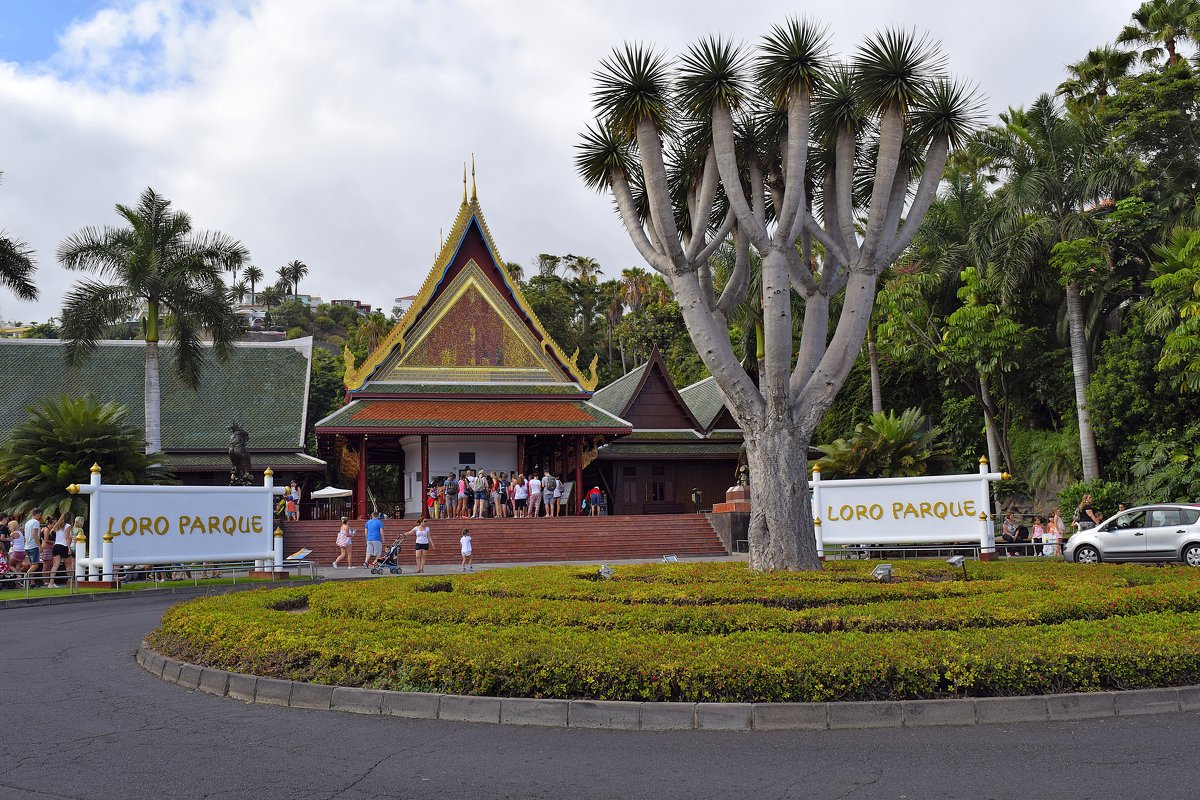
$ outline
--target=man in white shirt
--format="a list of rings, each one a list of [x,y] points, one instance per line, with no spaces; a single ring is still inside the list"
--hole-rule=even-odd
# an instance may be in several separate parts
[[[25,569],[26,575],[30,576],[41,569],[40,547],[42,511],[36,508],[31,514],[24,527],[24,533],[27,565]]]

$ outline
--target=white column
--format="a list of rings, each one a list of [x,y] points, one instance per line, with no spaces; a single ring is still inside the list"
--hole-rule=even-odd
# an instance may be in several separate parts
[[[812,478],[810,484],[812,491],[811,502],[817,553],[819,558],[824,558],[822,525],[821,516],[823,506],[821,502],[821,474],[819,465],[814,465],[812,469]]]
[[[102,573],[104,581],[115,581],[113,561],[113,535],[107,533],[103,535],[102,550]]]
[[[87,557],[87,538],[82,532],[78,532],[74,537],[75,551],[75,574],[77,582],[86,580],[88,568],[85,561]]]
[[[979,465],[979,471],[980,533],[980,546],[981,558],[986,559],[994,557],[995,551],[994,529],[991,520],[992,512],[989,481],[988,477],[989,471],[988,458],[985,456],[980,458]]]
[[[273,539],[274,551],[274,563],[275,567],[274,571],[279,572],[283,572],[284,552],[284,544],[283,533],[281,529],[276,528]]]

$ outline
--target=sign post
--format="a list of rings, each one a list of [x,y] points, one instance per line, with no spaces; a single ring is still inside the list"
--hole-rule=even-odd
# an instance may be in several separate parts
[[[263,485],[230,487],[111,485],[102,484],[100,466],[93,465],[89,484],[68,486],[69,493],[89,495],[89,537],[87,549],[77,540],[76,573],[94,580],[116,581],[116,567],[165,565],[233,561],[253,561],[258,568],[280,573],[283,563],[282,533],[273,529],[274,496],[283,494],[284,489],[274,487],[272,469],[265,470]]]

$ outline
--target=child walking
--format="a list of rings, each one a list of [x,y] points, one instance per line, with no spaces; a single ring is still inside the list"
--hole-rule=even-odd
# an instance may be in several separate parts
[[[473,571],[472,557],[473,552],[471,535],[468,528],[463,528],[460,540],[462,559],[462,572]]]

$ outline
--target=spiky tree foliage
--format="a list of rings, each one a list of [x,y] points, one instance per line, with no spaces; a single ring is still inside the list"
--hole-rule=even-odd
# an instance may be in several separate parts
[[[975,147],[1002,183],[993,195],[994,214],[988,235],[996,262],[1005,266],[1001,278],[1004,302],[1013,299],[1022,288],[1049,279],[1064,289],[1065,311],[1072,359],[1084,478],[1089,481],[1099,476],[1100,466],[1086,393],[1091,371],[1087,337],[1085,297],[1089,290],[1078,271],[1060,271],[1056,277],[1043,268],[1053,247],[1094,233],[1097,204],[1117,198],[1129,185],[1134,172],[1115,148],[1108,147],[1104,131],[1089,118],[1065,113],[1050,95],[1042,95],[1027,109],[1011,109],[1000,116],[1001,123],[988,128],[977,137]]]
[[[293,298],[298,297],[298,288],[300,281],[308,276],[309,272],[309,267],[300,260],[296,259],[288,262],[280,271],[281,277],[284,275],[285,269],[287,281],[292,290]]]
[[[843,63],[830,56],[826,29],[806,19],[792,19],[771,29],[753,52],[719,36],[701,39],[674,61],[645,44],[625,44],[599,65],[594,96],[597,119],[580,142],[576,165],[586,184],[611,191],[624,225],[642,257],[669,285],[700,355],[743,431],[756,492],[749,534],[752,569],[819,569],[806,488],[793,477],[804,472],[804,454],[815,428],[846,379],[864,339],[879,275],[909,245],[934,195],[950,150],[961,144],[975,125],[977,111],[971,90],[943,75],[941,55],[929,41],[902,30],[887,30],[870,37]],[[728,337],[728,316],[750,291],[750,249],[761,255],[762,373],[757,383],[742,365]],[[710,258],[729,236],[734,247],[733,267],[717,293]],[[804,310],[800,346],[794,347],[794,293]],[[830,303],[839,297],[841,313],[830,337]],[[808,174],[814,159],[822,168]]]
[[[64,395],[57,398],[43,398],[28,410],[29,418],[13,428],[0,455],[0,505],[19,513],[41,508],[49,515],[68,514],[86,516],[88,512],[87,496],[68,494],[69,484],[87,484],[93,463],[101,466],[104,482],[111,484],[169,483],[170,477],[154,456],[145,453],[141,430],[128,420],[126,408],[114,402],[102,403],[90,396],[74,398]]]
[[[257,295],[256,288],[257,282],[262,281],[264,277],[263,271],[255,265],[249,265],[243,272],[244,279],[250,283],[250,294],[257,302]]]
[[[36,266],[32,250],[25,242],[11,237],[4,231],[0,229],[0,285],[6,286],[21,300],[37,300],[37,290],[32,281],[32,276],[36,270]]]
[[[1195,40],[1200,14],[1200,4],[1194,0],[1146,0],[1132,15],[1132,20],[1117,36],[1116,43],[1146,46],[1141,55],[1142,61],[1147,64],[1158,63],[1166,54],[1166,66],[1174,67],[1183,59],[1176,49],[1181,40]]]
[[[292,292],[291,271],[288,265],[280,267],[277,271],[277,280],[275,285],[284,296]]]
[[[1056,93],[1067,98],[1068,105],[1074,108],[1088,108],[1103,100],[1116,85],[1118,80],[1128,75],[1137,58],[1137,53],[1106,45],[1090,50],[1085,58],[1066,67],[1070,78],[1059,85]]]
[[[1151,332],[1164,337],[1159,369],[1171,375],[1175,386],[1183,392],[1200,392],[1200,230],[1182,228],[1174,230],[1168,241],[1153,248],[1156,259],[1153,268],[1152,295],[1146,299],[1147,327]]]
[[[189,214],[171,209],[171,202],[147,187],[135,209],[118,203],[116,211],[129,227],[84,228],[61,242],[57,258],[65,268],[96,273],[102,280],[82,279],[67,293],[63,310],[63,331],[69,361],[78,362],[91,354],[106,328],[144,309],[146,446],[149,453],[161,451],[161,414],[159,348],[163,325],[173,346],[177,373],[186,386],[197,387],[206,356],[201,337],[207,334],[216,358],[227,359],[243,325],[230,307],[222,273],[246,258],[248,252],[238,241],[217,232],[194,232]]]
[[[908,408],[897,417],[894,411],[873,413],[867,421],[856,426],[850,439],[840,438],[831,443],[816,446],[823,456],[815,462],[824,478],[881,478],[912,477],[926,474],[932,460],[950,455],[949,447],[938,441],[942,431],[936,427],[928,428],[926,417],[916,408]]]

